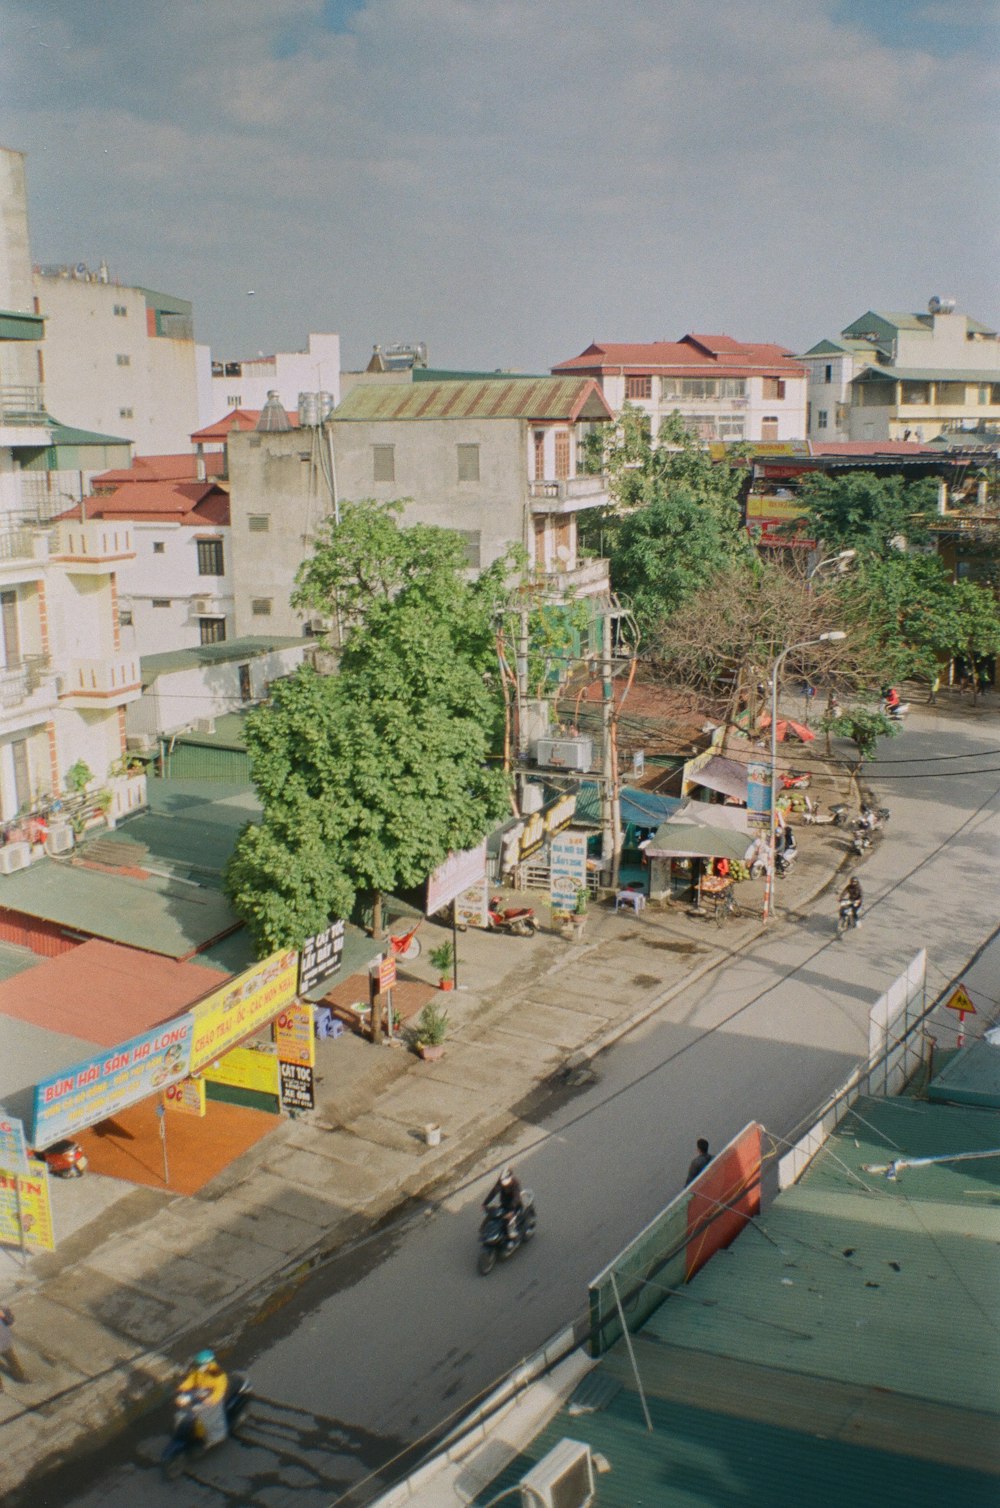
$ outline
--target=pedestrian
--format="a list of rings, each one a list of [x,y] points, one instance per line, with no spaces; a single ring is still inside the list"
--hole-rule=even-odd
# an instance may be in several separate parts
[[[5,1368],[16,1381],[27,1382],[28,1378],[13,1343],[12,1327],[14,1322],[14,1314],[8,1306],[0,1306],[0,1352]],[[3,1379],[0,1375],[0,1392],[3,1388]]]
[[[712,1160],[712,1154],[710,1153],[708,1140],[704,1138],[698,1138],[696,1144],[697,1154],[690,1164],[685,1182],[685,1188],[707,1167]]]

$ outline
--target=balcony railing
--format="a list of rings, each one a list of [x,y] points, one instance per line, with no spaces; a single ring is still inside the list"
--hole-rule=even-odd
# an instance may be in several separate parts
[[[27,527],[0,529],[0,562],[9,562],[21,560],[30,560],[35,558],[35,532]]]
[[[134,654],[115,654],[102,659],[72,659],[61,678],[60,697],[86,704],[112,703],[121,698],[130,699],[140,689],[140,674],[139,657]]]
[[[46,423],[47,417],[45,412],[42,387],[27,385],[0,385],[0,422],[6,425],[30,425],[35,426]]]
[[[65,520],[54,525],[50,553],[54,559],[97,565],[105,562],[135,556],[131,525],[120,522],[115,523],[96,520],[74,524]]]
[[[529,497],[533,500],[551,500],[562,503],[591,501],[596,507],[607,498],[607,480],[604,476],[586,474],[567,479],[553,480],[537,480],[529,482]]]
[[[42,656],[29,656],[0,667],[0,707],[5,711],[11,711],[21,706],[42,684],[51,669],[49,658]]]

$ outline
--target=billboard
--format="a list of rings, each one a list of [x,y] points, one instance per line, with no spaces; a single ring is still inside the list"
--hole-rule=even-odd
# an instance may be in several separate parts
[[[772,768],[769,762],[752,762],[747,764],[748,795],[747,799],[748,829],[752,831],[769,831],[771,807],[771,794]]]
[[[26,1250],[53,1251],[55,1246],[47,1167],[39,1160],[31,1159],[28,1170],[24,1175],[0,1170],[0,1245],[23,1246]]]
[[[563,911],[576,911],[580,891],[586,891],[587,867],[587,834],[568,831],[553,837],[550,847],[550,893],[552,908]]]
[[[35,1088],[33,1137],[35,1144],[42,1148],[93,1125],[187,1076],[194,1021],[191,1015],[186,1013],[39,1083]]]
[[[486,876],[486,839],[472,849],[449,853],[447,858],[428,878],[425,910],[429,916],[444,908],[464,891],[474,886]]]
[[[196,1072],[207,1064],[216,1061],[243,1039],[266,1024],[295,998],[298,981],[298,953],[294,950],[280,950],[192,1006],[193,1026],[189,1071]]]
[[[306,939],[301,952],[299,967],[298,994],[304,994],[334,975],[341,967],[344,942],[344,920],[337,919],[321,932]]]

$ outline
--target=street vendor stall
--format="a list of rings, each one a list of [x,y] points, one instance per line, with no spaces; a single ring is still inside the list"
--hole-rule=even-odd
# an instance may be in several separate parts
[[[698,821],[682,821],[675,817],[662,824],[645,846],[645,853],[650,862],[650,895],[689,899],[695,898],[699,879],[707,863],[715,859],[742,860],[748,846],[747,834],[726,826],[714,826]]]

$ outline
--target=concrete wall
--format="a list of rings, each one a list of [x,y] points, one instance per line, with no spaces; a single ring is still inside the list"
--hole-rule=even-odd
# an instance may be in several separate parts
[[[229,437],[228,452],[235,637],[265,634],[292,636],[302,634],[306,615],[293,611],[288,602],[297,569],[309,550],[309,541],[331,508],[310,463],[309,436],[292,431],[281,434],[234,433]],[[250,528],[251,517],[267,520],[267,530],[254,531]],[[270,614],[254,613],[254,602],[270,603]]]
[[[895,365],[900,368],[967,370],[981,370],[1000,373],[1000,343],[994,338],[967,338],[966,314],[955,312],[930,316],[931,328],[917,331],[899,330],[895,342]]]
[[[778,420],[776,439],[781,440],[804,439],[806,424],[807,378],[792,376],[784,377],[786,396],[782,399],[764,397],[764,378],[757,376],[745,377],[746,393],[742,399],[694,399],[663,394],[661,377],[652,375],[652,396],[649,400],[629,399],[631,405],[650,415],[654,437],[665,418],[676,410],[689,420],[704,425],[704,438],[763,440],[763,419],[772,417]],[[604,394],[613,410],[618,413],[625,403],[626,382],[623,375],[605,374],[601,381]],[[691,372],[692,377],[714,377],[722,379],[732,375],[723,369],[717,372]]]
[[[196,646],[201,642],[200,617],[226,618],[226,637],[233,637],[233,605],[230,530],[228,526],[131,523],[136,559],[118,568],[119,607],[132,613],[133,645],[141,656]],[[198,575],[198,536],[218,537],[222,542],[224,575],[220,577]],[[219,607],[202,614],[195,604],[203,598],[218,600]],[[170,603],[168,607],[153,607],[153,601]]]
[[[290,647],[214,665],[192,667],[160,674],[138,701],[128,707],[126,715],[127,735],[151,738],[193,727],[196,722],[237,711],[245,704],[240,695],[240,664],[250,664],[251,701],[263,699],[271,681],[290,674],[302,663],[307,646],[304,642],[301,647]]]
[[[809,373],[807,390],[809,409],[808,438],[824,442],[846,441],[849,437],[849,426],[844,408],[850,401],[849,384],[856,371],[858,363],[853,355],[828,353],[813,357],[802,358],[802,364],[806,366]],[[819,422],[823,415],[827,416],[825,424]],[[830,371],[829,381],[826,375],[828,367]]]
[[[340,402],[340,338],[338,334],[320,334],[310,333],[305,352],[278,353],[272,358],[240,361],[241,373],[237,376],[210,376],[206,407],[199,428],[214,422],[235,408],[262,409],[269,391],[276,390],[286,411],[293,413],[297,410],[299,392],[325,391],[332,394],[335,404]]]
[[[22,152],[0,147],[0,309],[30,313],[33,307],[32,267],[29,238],[25,157]]]

